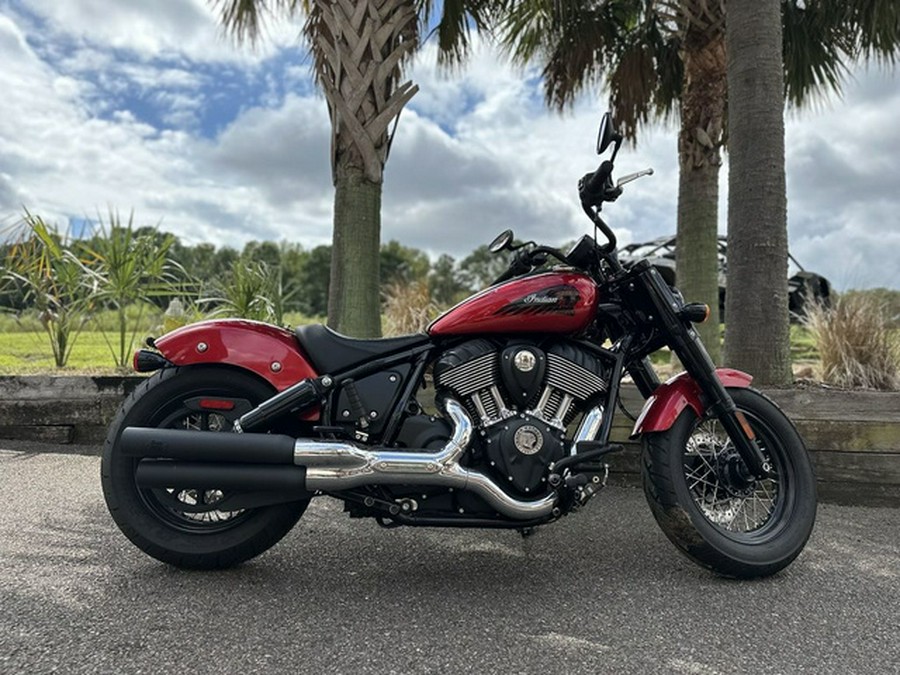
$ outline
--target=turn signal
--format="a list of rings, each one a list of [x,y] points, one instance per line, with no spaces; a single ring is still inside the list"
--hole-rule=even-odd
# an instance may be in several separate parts
[[[691,303],[683,306],[681,310],[678,313],[680,317],[693,323],[703,323],[710,317],[710,310],[709,306],[703,303]]]
[[[133,359],[133,369],[137,372],[152,372],[172,364],[167,359],[158,353],[142,349],[135,352]]]

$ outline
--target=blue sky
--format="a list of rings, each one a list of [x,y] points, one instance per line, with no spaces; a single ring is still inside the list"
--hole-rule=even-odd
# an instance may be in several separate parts
[[[314,91],[309,64],[297,39],[300,25],[271,25],[267,39],[255,49],[239,47],[223,35],[206,0],[111,1],[107,0],[0,0],[0,224],[15,222],[24,207],[58,222],[77,222],[113,208],[125,213],[134,210],[138,223],[158,224],[190,243],[205,241],[237,247],[252,239],[290,240],[308,247],[330,242],[332,192],[329,162],[329,128],[324,99]],[[592,151],[603,92],[586,93],[566,116],[544,111],[536,72],[513,69],[487,45],[479,45],[465,70],[450,77],[436,69],[434,47],[427,43],[409,75],[421,89],[402,115],[385,178],[382,238],[460,257],[508,226],[520,236],[553,243],[571,240],[590,229],[575,199],[575,181],[598,162]],[[856,69],[843,97],[820,101],[811,111],[787,114],[789,226],[792,252],[808,268],[824,273],[839,287],[899,286],[900,224],[900,77],[875,69]],[[676,130],[662,126],[644,132],[636,148],[623,148],[616,165],[622,174],[653,165],[656,175],[636,182],[605,213],[625,244],[674,232],[677,188]],[[721,173],[720,229],[724,231],[728,164]]]

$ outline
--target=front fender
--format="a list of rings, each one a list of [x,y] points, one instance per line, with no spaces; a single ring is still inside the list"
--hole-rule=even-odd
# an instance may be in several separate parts
[[[204,321],[183,327],[161,337],[155,341],[154,346],[164,357],[177,366],[201,364],[226,364],[251,371],[269,382],[279,392],[304,379],[319,376],[303,353],[294,335],[288,330],[257,321],[225,319]]]
[[[644,433],[664,431],[671,427],[685,407],[691,406],[698,416],[702,416],[705,410],[699,386],[685,371],[659,386],[647,400],[635,424],[631,437],[633,439]],[[716,368],[716,374],[725,387],[749,387],[753,376],[737,370],[725,368]]]

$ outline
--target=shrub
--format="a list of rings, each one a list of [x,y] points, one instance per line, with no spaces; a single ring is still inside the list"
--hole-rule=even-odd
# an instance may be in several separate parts
[[[891,390],[900,388],[900,359],[896,336],[889,326],[887,317],[883,306],[874,301],[872,297],[862,294],[840,295],[830,307],[814,306],[809,309],[805,321],[816,343],[820,358],[822,381],[844,388],[861,388]]]
[[[108,224],[98,217],[98,226],[92,238],[83,244],[88,266],[93,274],[96,288],[95,299],[116,313],[115,343],[108,338],[106,327],[99,325],[112,355],[116,367],[124,369],[130,361],[138,332],[144,324],[144,310],[155,300],[181,295],[184,291],[179,286],[180,268],[168,257],[176,238],[170,234],[162,234],[150,227],[134,229],[133,212],[125,223],[115,211],[110,211]],[[138,307],[138,317],[128,317],[128,307]]]
[[[387,285],[383,293],[383,304],[384,332],[385,336],[394,336],[422,332],[433,318],[437,315],[439,310],[437,306],[431,299],[427,281],[422,280],[405,283],[398,280]]]
[[[226,316],[281,324],[284,317],[284,306],[292,293],[284,291],[280,267],[272,267],[261,261],[253,261],[241,258],[234,262],[230,271],[223,281],[213,287],[211,296],[203,298],[199,302],[214,308],[209,316]]]
[[[42,328],[48,337],[56,367],[65,366],[77,338],[86,323],[96,287],[93,279],[82,260],[73,248],[68,232],[60,233],[57,228],[44,222],[41,217],[26,211],[12,245],[8,247],[3,267],[3,282],[23,293],[25,302],[36,310]]]

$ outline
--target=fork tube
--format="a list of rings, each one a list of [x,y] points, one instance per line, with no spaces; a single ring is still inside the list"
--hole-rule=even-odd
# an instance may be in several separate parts
[[[706,412],[719,420],[745,463],[758,479],[770,475],[771,468],[754,439],[747,435],[738,418],[736,405],[716,374],[716,368],[695,329],[677,315],[678,303],[657,271],[644,260],[634,267],[641,271],[638,276],[642,281],[658,318],[670,340],[670,346],[680,359],[687,372],[698,385],[705,398]]]

